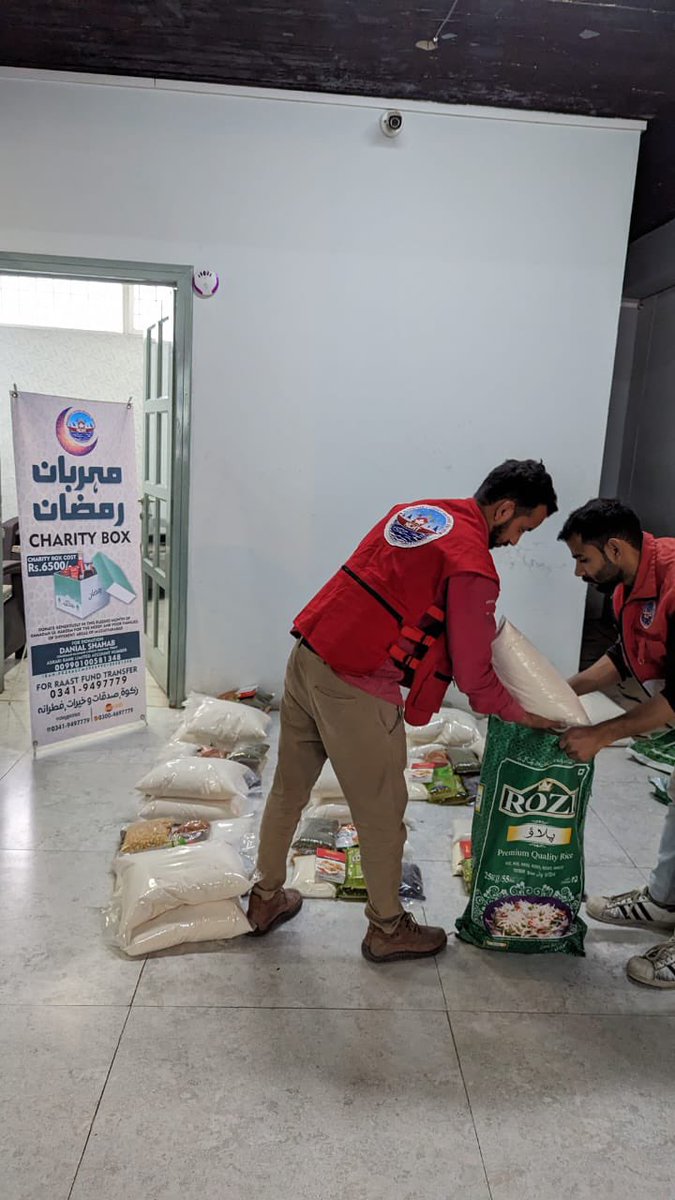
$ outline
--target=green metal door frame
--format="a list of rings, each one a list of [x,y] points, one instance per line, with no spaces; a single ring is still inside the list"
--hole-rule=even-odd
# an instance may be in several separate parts
[[[173,551],[170,582],[171,636],[169,646],[168,701],[173,708],[179,706],[185,697],[187,608],[189,487],[191,415],[192,314],[192,286],[193,266],[173,265],[18,253],[0,251],[0,274],[41,276],[175,287],[176,291],[175,317],[173,447],[171,495],[171,524]],[[17,385],[21,389],[22,381],[16,380]]]

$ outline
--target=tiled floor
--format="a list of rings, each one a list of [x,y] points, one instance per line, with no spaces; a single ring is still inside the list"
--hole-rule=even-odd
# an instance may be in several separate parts
[[[153,706],[148,730],[117,733],[31,756],[25,698],[0,704],[0,1059],[0,1193],[4,1200],[338,1200],[587,1200],[673,1200],[675,1172],[675,995],[634,987],[624,976],[625,959],[654,936],[598,926],[591,928],[586,959],[498,956],[452,941],[439,961],[374,968],[361,959],[362,912],[354,905],[309,900],[299,918],[264,941],[246,940],[133,962],[116,956],[103,942],[100,914],[108,893],[107,869],[121,823],[134,813],[134,783],[179,721],[176,712]],[[654,855],[664,810],[650,798],[646,771],[614,749],[601,755],[587,832],[589,889],[624,889],[641,883]],[[417,803],[409,807],[416,826],[409,836],[423,871],[428,898],[421,915],[449,928],[465,903],[460,883],[449,874],[449,829],[458,812]]]

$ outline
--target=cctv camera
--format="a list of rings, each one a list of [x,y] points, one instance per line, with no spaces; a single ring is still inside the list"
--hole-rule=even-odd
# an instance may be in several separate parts
[[[390,110],[382,114],[380,121],[381,130],[386,137],[391,138],[397,137],[403,127],[403,115],[398,111],[394,111]]]

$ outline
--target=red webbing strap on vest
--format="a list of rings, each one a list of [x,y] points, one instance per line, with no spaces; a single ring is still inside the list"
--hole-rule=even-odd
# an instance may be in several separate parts
[[[445,612],[434,604],[424,613],[417,627],[405,626],[401,629],[400,638],[412,644],[411,648],[406,650],[398,643],[394,643],[389,650],[390,656],[402,672],[402,682],[405,687],[411,688],[415,673],[425,655],[444,630],[445,624]]]

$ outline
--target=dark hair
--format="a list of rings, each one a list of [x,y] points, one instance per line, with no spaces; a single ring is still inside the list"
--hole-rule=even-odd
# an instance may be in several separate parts
[[[624,541],[639,551],[642,546],[642,529],[640,519],[634,511],[617,500],[597,498],[590,501],[570,514],[557,539],[568,543],[573,535],[578,535],[583,542],[593,544],[602,551],[610,539],[614,538]]]
[[[519,511],[531,511],[541,505],[545,506],[549,516],[558,511],[557,499],[552,480],[541,461],[508,459],[489,473],[475,494],[475,498],[480,505],[490,505],[505,500],[513,500]]]

